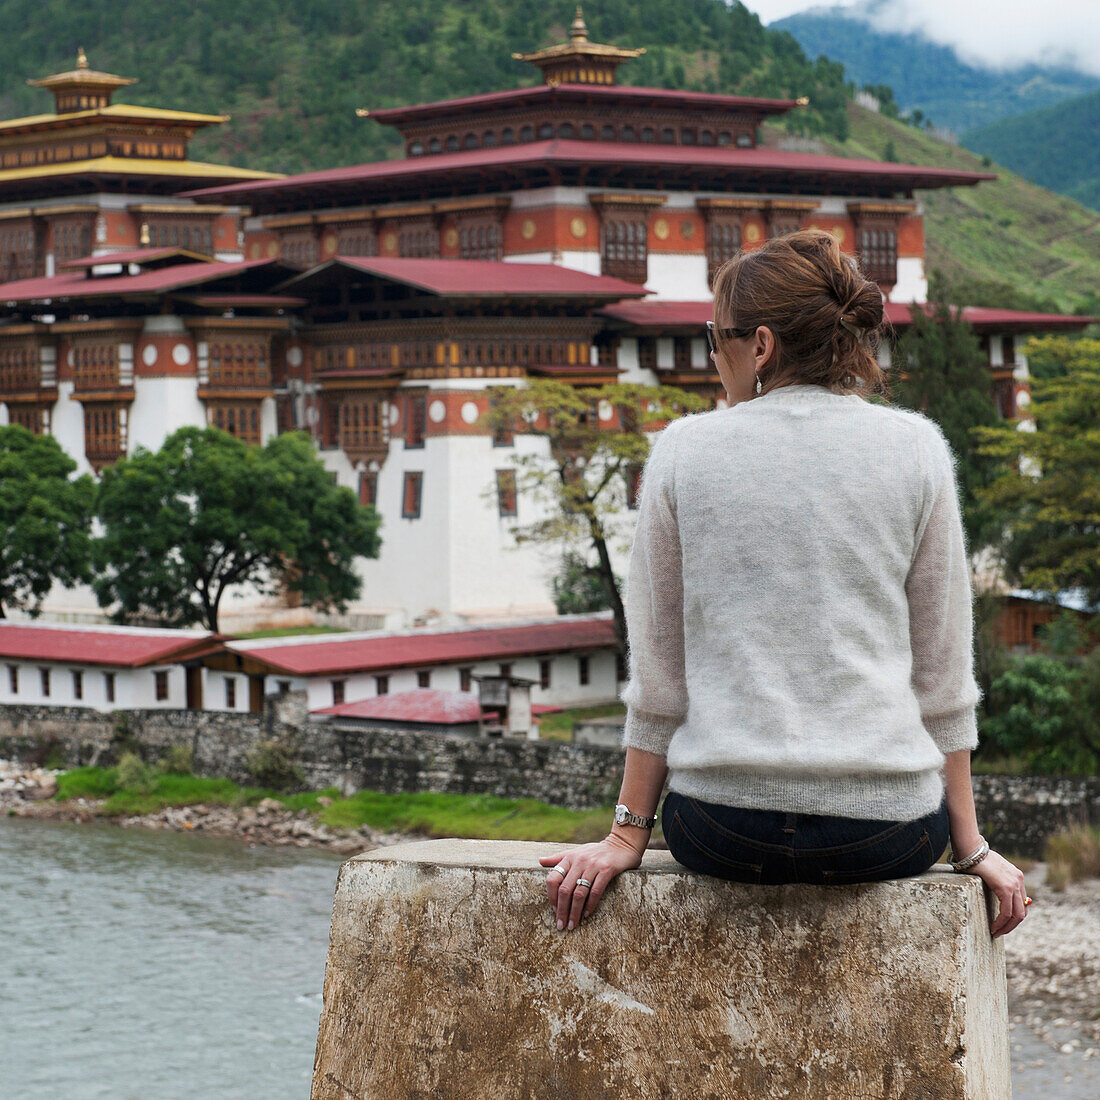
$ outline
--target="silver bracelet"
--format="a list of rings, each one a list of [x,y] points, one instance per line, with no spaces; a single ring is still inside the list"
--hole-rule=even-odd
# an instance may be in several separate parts
[[[965,872],[983,860],[988,854],[990,850],[988,842],[982,837],[980,846],[974,853],[962,860],[956,862],[952,860],[951,865],[953,872]]]

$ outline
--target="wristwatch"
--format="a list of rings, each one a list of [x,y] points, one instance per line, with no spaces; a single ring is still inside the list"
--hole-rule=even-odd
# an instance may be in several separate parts
[[[615,824],[622,825],[628,824],[646,829],[652,829],[657,821],[656,816],[648,818],[632,813],[625,804],[619,804],[615,806],[614,817]]]

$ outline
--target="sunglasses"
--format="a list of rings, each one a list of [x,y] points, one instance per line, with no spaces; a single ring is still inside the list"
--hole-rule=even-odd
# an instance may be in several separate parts
[[[713,321],[707,321],[706,326],[706,337],[710,354],[717,353],[717,339],[744,339],[755,333],[755,328],[740,329],[736,328],[717,328]]]

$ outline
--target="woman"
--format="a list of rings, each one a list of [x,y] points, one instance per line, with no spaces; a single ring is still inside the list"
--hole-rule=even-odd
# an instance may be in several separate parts
[[[545,858],[548,894],[560,929],[571,929],[594,910],[613,877],[640,864],[666,777],[670,780],[662,818],[665,839],[678,862],[703,873],[749,883],[855,883],[918,875],[935,863],[950,839],[956,870],[980,875],[1000,901],[992,935],[1014,930],[1029,905],[1021,871],[989,849],[979,834],[970,782],[970,752],[977,744],[975,707],[981,695],[972,673],[972,598],[952,454],[936,423],[918,413],[868,402],[864,395],[885,392],[885,378],[872,352],[884,319],[881,294],[829,233],[804,230],[733,258],[715,277],[711,353],[732,407],[675,421],[659,434],[646,465],[625,597],[631,662],[625,731],[626,765],[615,823],[607,839]]]

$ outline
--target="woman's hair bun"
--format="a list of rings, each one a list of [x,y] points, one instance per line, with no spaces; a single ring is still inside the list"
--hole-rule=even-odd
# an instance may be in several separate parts
[[[770,328],[775,338],[777,352],[759,374],[764,387],[798,382],[822,384],[835,390],[864,393],[886,393],[886,380],[875,353],[884,318],[884,298],[878,286],[865,278],[855,257],[842,251],[834,234],[812,228],[769,240],[752,252],[740,252],[718,270],[714,280],[715,316],[721,328],[743,329]]]

